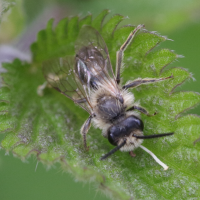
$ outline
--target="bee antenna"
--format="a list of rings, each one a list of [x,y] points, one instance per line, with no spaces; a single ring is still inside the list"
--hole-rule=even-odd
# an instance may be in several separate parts
[[[143,136],[133,135],[133,137],[135,137],[139,139],[148,139],[160,137],[169,136],[175,134],[173,132],[171,133],[165,133],[161,134],[147,135]]]
[[[126,139],[124,139],[124,140],[120,145],[116,147],[106,154],[100,158],[100,160],[104,160],[105,159],[116,152],[117,151],[126,144]]]

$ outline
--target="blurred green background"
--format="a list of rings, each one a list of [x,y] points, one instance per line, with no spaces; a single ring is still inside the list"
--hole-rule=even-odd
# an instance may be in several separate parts
[[[30,43],[34,40],[37,32],[45,26],[47,20],[53,17],[58,20],[64,17],[76,15],[84,16],[89,13],[95,16],[104,9],[111,9],[110,16],[114,14],[121,14],[128,17],[122,24],[145,24],[146,28],[151,31],[156,31],[175,41],[166,41],[159,47],[172,49],[178,54],[185,56],[169,66],[177,66],[186,68],[190,72],[192,72],[196,81],[189,80],[177,90],[191,90],[200,92],[200,27],[200,0],[170,0],[166,1],[158,0],[69,0],[17,0],[15,1],[4,1],[16,3],[3,15],[0,27],[0,44],[9,44],[23,52],[28,52]],[[75,181],[73,176],[62,172],[59,164],[55,164],[55,166],[50,168],[39,163],[36,170],[37,161],[34,157],[30,158],[25,162],[13,157],[11,151],[9,156],[5,156],[5,150],[0,150],[0,200],[34,200],[47,199],[51,200],[74,199],[72,200],[81,199],[103,200],[109,199],[97,191],[94,183],[83,183]],[[192,113],[200,114],[200,108],[199,106],[188,112]],[[3,2],[0,0],[0,9],[2,10]],[[1,134],[0,139],[4,136]]]

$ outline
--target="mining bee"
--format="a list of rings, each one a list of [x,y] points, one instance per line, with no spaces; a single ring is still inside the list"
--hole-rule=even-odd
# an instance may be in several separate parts
[[[121,87],[120,79],[120,73],[123,63],[123,56],[124,52],[138,31],[140,31],[144,26],[139,24],[130,34],[127,39],[116,54],[116,73],[114,74],[106,44],[99,32],[90,26],[83,26],[75,44],[75,57],[68,56],[56,59],[49,60],[43,64],[43,73],[48,83],[55,89],[72,100],[90,114],[89,117],[82,126],[80,131],[82,136],[85,149],[88,149],[86,136],[91,125],[93,122],[94,127],[102,129],[102,134],[110,143],[116,147],[100,158],[103,160],[119,150],[129,152],[131,156],[134,156],[133,150],[138,147],[140,147],[147,152],[166,170],[168,167],[163,163],[150,151],[141,145],[144,139],[148,139],[172,135],[174,133],[167,133],[151,135],[143,135],[144,124],[140,118],[138,112],[150,116],[149,112],[141,106],[134,104],[134,97],[133,93],[129,92],[129,88],[135,88],[143,84],[148,84],[166,80],[172,78],[173,76],[166,77],[157,79],[153,78],[137,79],[129,82]]]

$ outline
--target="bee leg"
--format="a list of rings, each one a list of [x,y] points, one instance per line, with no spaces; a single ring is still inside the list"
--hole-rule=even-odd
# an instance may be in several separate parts
[[[149,114],[149,112],[145,109],[139,106],[136,106],[134,105],[127,110],[128,111],[136,110],[148,116],[153,116],[157,114],[156,112],[153,114]]]
[[[124,44],[121,46],[119,51],[117,51],[116,60],[116,81],[118,85],[120,82],[120,70],[122,66],[123,58],[123,54],[126,49],[131,42],[137,32],[143,27],[145,26],[143,25],[138,25],[130,34]]]
[[[86,133],[87,134],[89,129],[91,125],[91,121],[94,116],[92,114],[84,123],[82,127],[81,128],[81,135],[83,136],[84,148],[87,150],[89,150],[89,147],[87,145]]]
[[[43,92],[47,85],[47,81],[46,81],[41,85],[39,85],[37,89],[37,93],[39,96],[43,96],[44,94],[44,92]]]
[[[198,141],[199,143],[200,139],[200,138],[196,139],[193,143],[194,146]]]
[[[130,151],[129,154],[131,157],[136,157],[136,155],[137,154],[133,153],[133,151]]]
[[[127,84],[122,87],[123,89],[134,88],[143,84],[148,84],[152,83],[166,80],[170,78],[173,78],[173,75],[171,75],[171,76],[163,78],[161,78],[157,79],[153,78],[137,79]]]
[[[124,139],[124,140],[121,144],[117,146],[109,152],[100,158],[100,160],[103,160],[107,158],[111,155],[113,154],[121,148],[126,144],[126,139]]]

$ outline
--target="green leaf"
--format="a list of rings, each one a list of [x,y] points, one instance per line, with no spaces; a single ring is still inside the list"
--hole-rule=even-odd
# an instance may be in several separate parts
[[[24,28],[25,18],[24,14],[24,10],[22,7],[22,1],[18,1],[16,4],[14,1],[2,1],[4,0],[0,1],[0,21],[1,25],[0,38],[3,43],[5,43],[10,40],[17,35],[19,35],[23,28]],[[3,21],[4,16],[5,14],[5,18]],[[11,12],[8,12],[9,11]]]
[[[91,25],[92,21],[92,15],[91,14],[89,15],[84,18],[80,20],[79,25],[81,27],[84,25]]]
[[[74,44],[80,29],[85,24],[91,24],[101,32],[109,49],[111,61],[114,67],[117,51],[134,28],[130,26],[115,28],[124,17],[116,15],[101,27],[102,21],[108,11],[103,11],[97,18],[91,21],[91,15],[81,20],[77,17],[62,20],[52,29],[53,20],[49,21],[45,30],[39,31],[37,40],[31,47],[33,54],[33,63],[27,64],[17,60],[10,64],[3,64],[7,71],[2,75],[7,86],[0,89],[0,112],[6,110],[7,112],[0,115],[1,119],[0,129],[1,133],[5,133],[5,137],[1,142],[1,146],[7,151],[11,151],[25,160],[30,154],[34,154],[39,161],[51,165],[55,162],[60,162],[64,170],[72,173],[80,180],[94,181],[104,193],[110,194],[113,199],[181,199],[197,198],[200,194],[200,176],[198,172],[200,156],[199,152],[200,148],[199,143],[193,144],[194,140],[199,137],[199,129],[200,117],[188,113],[190,108],[200,103],[200,94],[193,92],[184,92],[179,89],[181,84],[192,76],[189,72],[181,68],[164,68],[169,64],[177,59],[178,55],[167,49],[156,49],[159,43],[167,39],[152,32],[144,31],[139,32],[124,53],[124,63],[123,82],[139,78],[159,78],[173,75],[173,78],[164,81],[138,87],[130,90],[134,94],[136,103],[137,101],[152,114],[156,111],[157,115],[150,117],[141,115],[145,127],[144,134],[148,135],[156,133],[175,132],[173,136],[144,141],[143,145],[156,154],[158,158],[168,165],[169,169],[165,171],[153,160],[151,156],[139,148],[135,150],[137,157],[131,158],[127,153],[117,152],[104,162],[98,159],[113,148],[106,139],[101,136],[101,131],[93,128],[89,130],[87,137],[90,148],[89,153],[84,150],[81,136],[79,132],[81,126],[89,115],[64,96],[48,87],[44,91],[43,97],[37,94],[37,88],[45,82],[40,65],[44,61],[51,58],[66,55],[74,55]]]
[[[110,10],[106,10],[102,11],[92,22],[92,26],[97,30],[100,31],[102,27],[102,23],[103,23],[105,17],[108,15],[109,11]]]
[[[102,28],[101,33],[104,39],[105,37],[105,40],[109,40],[107,39],[112,38],[112,33],[111,35],[110,30],[113,30],[113,33],[117,27],[117,26],[124,18],[124,16],[118,14],[116,15],[115,15],[108,21],[106,23]]]

